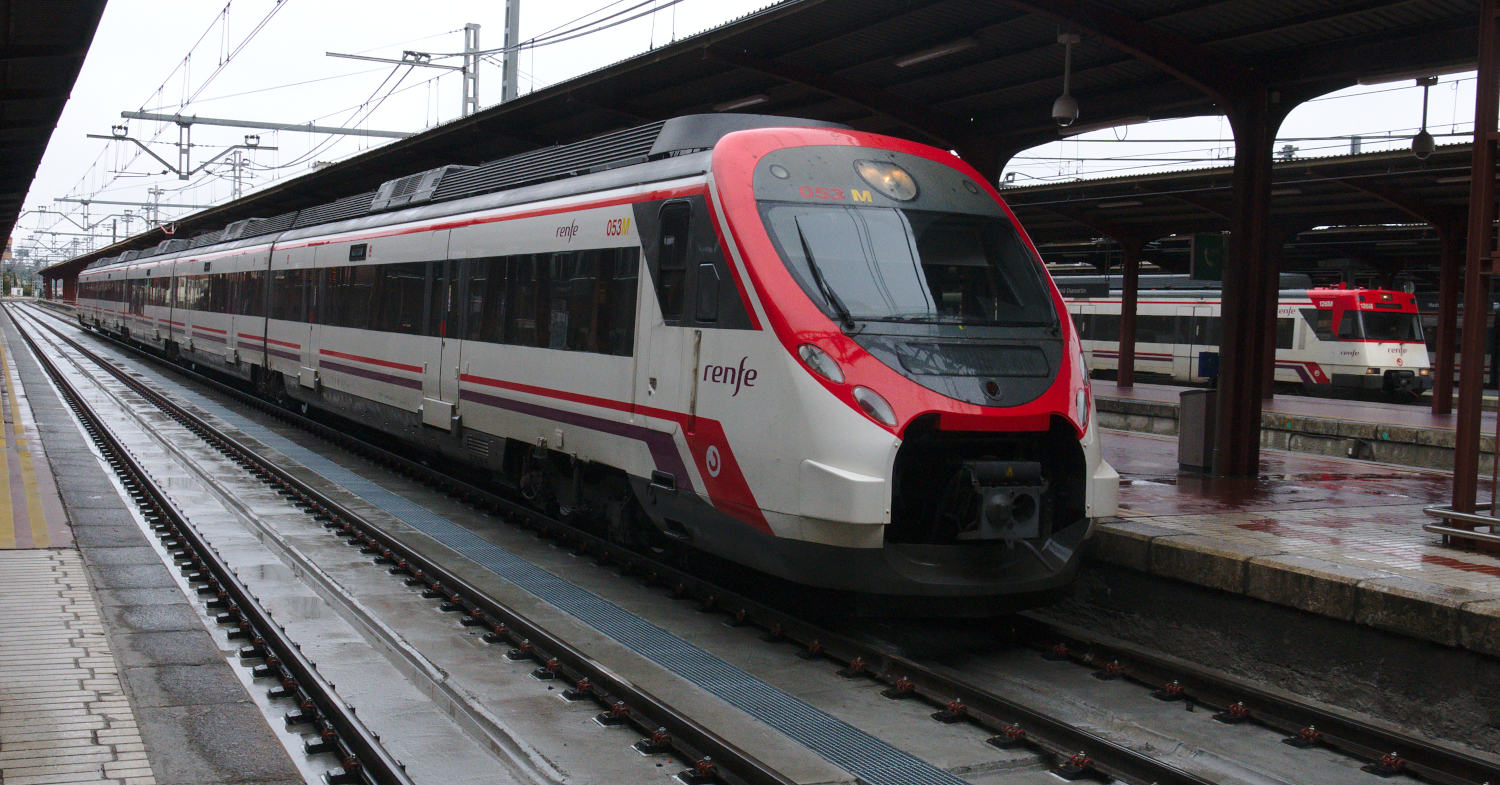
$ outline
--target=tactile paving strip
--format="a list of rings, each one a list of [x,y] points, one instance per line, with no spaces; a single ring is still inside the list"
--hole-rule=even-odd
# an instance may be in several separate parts
[[[900,750],[775,687],[602,598],[555,575],[351,471],[195,393],[178,388],[178,395],[190,404],[222,420],[486,568],[506,580],[575,617],[655,663],[761,721],[871,785],[960,785],[967,782],[943,769]]]

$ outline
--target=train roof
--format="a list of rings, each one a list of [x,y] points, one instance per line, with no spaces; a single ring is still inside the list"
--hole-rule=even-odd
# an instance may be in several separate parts
[[[455,201],[489,194],[516,191],[527,200],[566,195],[580,189],[572,187],[532,188],[659,161],[668,161],[711,150],[723,136],[737,131],[773,127],[848,128],[839,123],[766,115],[718,113],[683,116],[626,129],[571,143],[534,150],[474,166],[448,165],[386,181],[379,189],[272,217],[242,219],[217,230],[186,238],[172,238],[153,247],[95,261],[84,269],[91,270],[228,243],[284,233],[429,204]],[[636,178],[626,176],[617,178],[587,177],[589,190],[627,184]],[[686,174],[686,160],[664,168]]]
[[[1222,282],[1195,279],[1183,274],[1147,274],[1138,276],[1138,287],[1139,291],[1169,292],[1173,295],[1186,297],[1218,295],[1222,287]],[[1056,275],[1053,279],[1064,297],[1099,297],[1123,290],[1124,279],[1123,275]],[[1282,290],[1304,290],[1314,288],[1310,275],[1299,273],[1281,273],[1278,288]]]

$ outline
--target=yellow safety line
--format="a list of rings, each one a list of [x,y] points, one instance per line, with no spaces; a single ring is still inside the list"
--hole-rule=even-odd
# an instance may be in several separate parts
[[[11,427],[15,435],[14,444],[19,459],[26,504],[34,547],[44,548],[52,545],[42,502],[36,480],[35,471],[26,432],[23,407],[19,405],[16,392],[19,382],[9,355],[0,355],[4,362],[6,386],[11,413]]]
[[[8,457],[9,449],[6,429],[0,429],[0,548],[16,548],[16,530],[11,498]],[[9,393],[12,383],[8,370],[8,356],[5,350],[4,340],[0,340],[0,365],[4,365],[7,369],[3,383]],[[8,406],[13,415],[15,408],[13,403]]]

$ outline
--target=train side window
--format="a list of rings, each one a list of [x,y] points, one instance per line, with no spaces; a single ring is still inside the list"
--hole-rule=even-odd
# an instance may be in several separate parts
[[[1300,314],[1313,331],[1319,340],[1329,341],[1334,340],[1332,324],[1332,312],[1328,310],[1308,309],[1300,309]]]
[[[1294,320],[1290,318],[1278,318],[1276,321],[1276,348],[1281,349],[1289,349],[1293,348],[1294,331]]]
[[[1094,340],[1113,342],[1118,342],[1120,318],[1118,314],[1097,314],[1094,318],[1094,326],[1096,334],[1092,336]]]
[[[1222,317],[1200,317],[1202,334],[1199,341],[1200,345],[1218,347],[1222,342]]]
[[[719,312],[720,280],[717,268],[713,263],[703,263],[698,265],[698,275],[696,283],[696,295],[697,304],[695,316],[698,322],[717,322]]]
[[[1136,342],[1159,343],[1173,343],[1176,325],[1174,317],[1154,315],[1137,315]]]
[[[302,282],[302,270],[282,270],[272,271],[270,299],[271,310],[270,318],[289,321],[305,321],[304,310],[304,298]]]
[[[606,260],[612,265],[605,295],[601,351],[610,355],[629,356],[633,353],[636,316],[637,291],[639,283],[639,248],[622,248],[606,253]]]
[[[690,240],[690,224],[691,206],[686,202],[670,202],[662,207],[660,216],[661,230],[658,251],[658,279],[655,284],[658,299],[664,319],[670,321],[681,319],[684,307],[687,257]]]
[[[369,268],[378,271],[375,301],[373,329],[404,334],[415,334],[419,332],[423,311],[425,288],[425,263],[407,263],[387,264]]]
[[[550,291],[549,267],[545,256],[530,254],[508,257],[508,279],[507,294],[510,317],[506,327],[505,343],[524,346],[546,347],[550,344],[548,339]]]
[[[504,328],[507,321],[507,304],[505,296],[506,262],[505,258],[471,259],[467,293],[468,305],[468,319],[466,325],[466,338],[473,340],[499,343],[504,340]]]

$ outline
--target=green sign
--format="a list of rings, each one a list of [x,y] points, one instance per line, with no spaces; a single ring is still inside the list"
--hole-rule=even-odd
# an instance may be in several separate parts
[[[1227,233],[1201,233],[1192,236],[1191,249],[1191,278],[1195,280],[1223,281]]]

